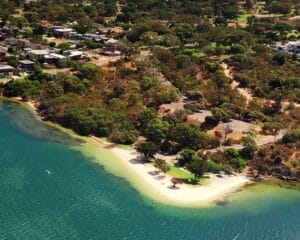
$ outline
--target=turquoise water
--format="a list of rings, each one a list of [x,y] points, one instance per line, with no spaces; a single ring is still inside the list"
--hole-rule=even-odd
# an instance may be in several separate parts
[[[0,239],[31,239],[78,239],[87,240],[92,239],[163,240],[207,240],[238,240],[245,239],[266,240],[271,239],[300,240],[300,192],[262,185],[255,186],[236,194],[229,204],[210,208],[187,209],[164,206],[143,197],[123,179],[106,172],[103,167],[87,158],[79,151],[75,151],[71,146],[81,144],[80,140],[71,138],[66,134],[36,120],[28,110],[16,104],[0,102]]]

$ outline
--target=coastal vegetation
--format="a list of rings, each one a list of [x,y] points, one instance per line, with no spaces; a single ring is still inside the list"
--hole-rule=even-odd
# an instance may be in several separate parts
[[[22,1],[0,1],[0,17],[5,27],[18,27],[19,31],[17,37],[28,39],[32,42],[45,44],[42,25],[50,22],[72,26],[79,34],[90,33],[98,33],[100,25],[105,27],[120,26],[125,30],[118,33],[109,33],[108,36],[119,40],[123,56],[117,61],[101,66],[91,63],[90,59],[79,61],[72,60],[54,66],[59,69],[68,69],[68,71],[49,74],[44,68],[43,63],[36,62],[33,71],[25,76],[1,85],[1,92],[8,97],[17,97],[36,102],[39,112],[44,120],[55,122],[85,136],[107,137],[113,143],[133,145],[145,157],[144,162],[152,161],[161,172],[168,173],[176,178],[191,178],[196,183],[206,172],[223,173],[243,172],[246,168],[257,177],[267,175],[296,180],[300,178],[299,143],[300,62],[296,54],[290,55],[273,50],[272,44],[289,41],[299,29],[299,20],[290,20],[298,14],[299,5],[298,1],[263,1],[263,5],[259,5],[257,1],[217,0],[190,1],[178,0],[166,1],[138,0],[117,1],[113,0],[101,1],[83,1],[73,0],[65,1],[47,0],[43,1],[32,1],[26,4]],[[236,129],[225,128],[220,132],[214,128],[234,120],[255,126],[236,139],[229,138]],[[14,66],[26,56],[18,47],[13,47],[9,50],[13,56],[6,56],[4,60]],[[102,48],[104,44],[76,41],[75,47],[86,50]],[[162,115],[160,110],[163,105],[175,103],[184,102],[183,107]],[[211,113],[200,122],[190,121],[190,116],[207,110]],[[283,138],[260,144],[259,138],[279,135],[284,130]],[[157,153],[176,156],[174,165],[157,157]],[[61,52],[70,49],[73,42],[57,45]],[[20,7],[22,11],[21,16],[15,15]],[[180,168],[188,172],[187,174],[180,172]]]

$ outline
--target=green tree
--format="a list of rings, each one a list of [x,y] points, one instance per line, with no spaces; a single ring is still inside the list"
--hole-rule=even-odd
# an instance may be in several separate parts
[[[188,123],[176,123],[178,124],[171,125],[171,126],[168,132],[166,140],[167,142],[172,143],[172,148],[175,148],[173,149],[168,149],[171,151],[179,151],[185,148],[193,149],[194,150],[198,150],[201,148],[205,149],[214,147],[216,144],[214,139],[210,137],[204,132],[195,126],[187,124]]]
[[[29,26],[29,24],[26,18],[25,18],[21,16],[18,17],[10,16],[8,20],[7,25],[11,26],[15,26],[19,28],[20,29],[22,29]]]
[[[268,122],[264,123],[263,127],[263,131],[266,133],[268,133],[277,134],[277,133],[282,127],[282,125],[280,123],[276,122]]]
[[[169,125],[168,123],[158,118],[154,118],[156,119],[151,120],[147,126],[145,130],[145,137],[149,140],[153,142],[160,143],[166,138],[166,135],[168,131]]]
[[[74,27],[76,31],[79,31],[77,32],[83,34],[89,31],[90,29],[91,31],[92,25],[92,21],[87,17],[83,17],[77,20],[77,25]]]
[[[241,150],[241,154],[244,158],[248,159],[252,159],[254,157],[254,153],[257,151],[258,147],[256,141],[253,137],[248,136],[248,137],[245,138],[242,143],[244,148]]]
[[[117,7],[115,3],[116,2],[110,1],[105,1],[104,7],[105,11],[105,15],[108,16],[115,16],[117,12]]]
[[[157,158],[154,161],[154,166],[160,170],[161,172],[166,173],[172,168],[165,162],[167,161]]]
[[[273,56],[272,60],[278,64],[280,66],[284,65],[284,64],[286,61],[285,55],[281,53],[277,53]]]
[[[180,152],[180,155],[178,159],[177,165],[181,167],[185,166],[193,161],[197,161],[202,159],[200,157],[197,153],[197,152],[191,149],[184,149],[184,150]]]
[[[155,154],[158,153],[160,148],[158,144],[153,142],[147,141],[148,142],[139,143],[136,147],[137,151],[141,153],[142,153],[145,158],[146,161],[151,161],[149,160],[153,159]]]
[[[298,126],[291,130],[286,134],[283,137],[282,141],[286,144],[290,143],[294,143],[298,141],[300,141],[300,127],[298,124]]]
[[[187,164],[187,168],[194,176],[194,180],[196,184],[198,182],[200,177],[204,174],[207,168],[207,166],[206,162],[202,159],[198,160],[197,160],[190,162],[192,163]]]
[[[172,187],[175,188],[176,188],[176,185],[182,183],[182,179],[173,177],[171,180],[172,184]]]
[[[143,91],[147,91],[148,90],[156,85],[157,85],[157,81],[154,79],[150,77],[145,76],[143,77],[142,78],[140,82],[140,87],[141,87]]]
[[[243,6],[248,12],[250,9],[252,9],[253,5],[252,0],[246,0]]]
[[[156,119],[156,113],[155,109],[151,108],[148,108],[144,110],[140,115],[138,119],[139,125],[139,129],[143,132],[144,132],[148,125],[152,120]]]

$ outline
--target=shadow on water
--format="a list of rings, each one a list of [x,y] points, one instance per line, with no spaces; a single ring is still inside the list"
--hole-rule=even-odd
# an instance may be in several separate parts
[[[0,103],[1,107],[4,111],[8,113],[8,118],[12,124],[22,131],[22,132],[27,134],[37,139],[49,140],[49,141],[61,143],[67,145],[77,146],[85,142],[81,139],[72,137],[67,133],[60,130],[53,126],[46,124],[42,122],[28,109],[20,106],[20,103],[15,102],[7,100],[3,100],[4,105]]]

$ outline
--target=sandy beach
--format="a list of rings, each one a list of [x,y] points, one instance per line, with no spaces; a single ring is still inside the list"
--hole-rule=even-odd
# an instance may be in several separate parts
[[[171,181],[171,176],[162,173],[158,173],[157,169],[151,164],[144,164],[139,161],[139,154],[133,149],[126,149],[110,143],[95,137],[90,137],[96,142],[102,144],[102,146],[107,146],[108,149],[113,152],[118,159],[130,169],[135,177],[129,180],[137,189],[145,194],[149,197],[165,204],[187,207],[206,206],[212,206],[217,203],[221,203],[226,200],[229,196],[248,184],[252,182],[250,178],[242,174],[232,175],[223,175],[219,177],[213,174],[209,175],[209,178],[205,179],[205,183],[202,185],[197,185],[179,184],[174,188]],[[142,181],[140,182],[132,182],[134,181]]]

